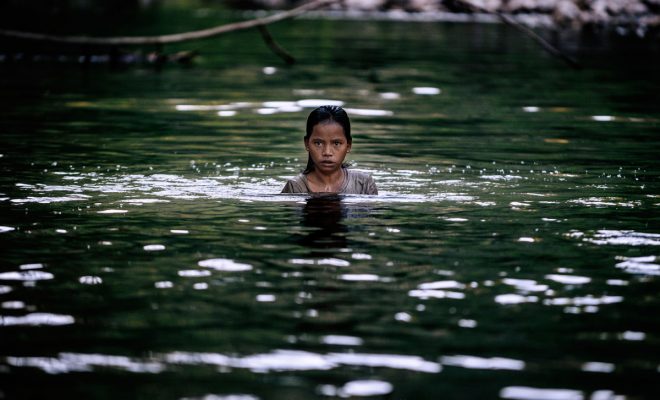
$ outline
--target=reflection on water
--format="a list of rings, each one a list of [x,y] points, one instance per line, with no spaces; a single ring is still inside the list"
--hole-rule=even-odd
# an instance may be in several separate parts
[[[310,229],[297,241],[302,245],[315,250],[310,253],[311,258],[325,254],[331,254],[334,252],[330,250],[342,249],[348,247],[346,236],[348,229],[342,220],[348,217],[346,207],[342,202],[341,196],[335,195],[321,195],[309,197],[305,202],[302,212],[301,225]],[[326,249],[325,253],[322,249]]]

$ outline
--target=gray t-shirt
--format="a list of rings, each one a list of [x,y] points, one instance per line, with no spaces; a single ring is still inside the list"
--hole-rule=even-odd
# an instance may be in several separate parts
[[[343,194],[360,194],[377,195],[378,191],[374,180],[370,174],[345,168],[346,176],[342,185],[338,193]],[[303,174],[299,174],[299,175],[289,180],[284,187],[281,193],[312,193],[308,185],[306,176]]]

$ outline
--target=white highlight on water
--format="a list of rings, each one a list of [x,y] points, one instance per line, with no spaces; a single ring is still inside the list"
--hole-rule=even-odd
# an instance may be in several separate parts
[[[56,326],[73,324],[75,321],[74,317],[67,315],[47,313],[33,313],[23,316],[0,316],[0,326],[17,326],[15,325],[24,326]]]
[[[392,116],[394,113],[388,110],[372,109],[365,109],[349,108],[344,109],[349,115],[370,116],[377,117]]]
[[[162,251],[166,249],[167,248],[163,245],[159,244],[150,244],[152,245],[147,245],[143,246],[143,249],[146,251]]]
[[[383,367],[416,371],[430,373],[436,373],[440,372],[442,368],[440,364],[422,359],[421,357],[404,355],[349,353],[331,353],[326,357],[334,363],[338,364],[359,366],[376,367]]]
[[[660,264],[657,264],[658,257],[656,256],[627,257],[622,256],[617,256],[616,259],[622,261],[614,265],[619,268],[629,273],[655,276],[660,275]]]
[[[502,294],[495,297],[495,302],[505,305],[509,305],[525,303],[533,303],[538,301],[538,296],[526,296],[518,294]]]
[[[352,346],[359,346],[363,344],[363,340],[359,337],[340,335],[326,335],[321,338],[321,343],[329,345]]]
[[[422,290],[448,289],[465,289],[465,284],[452,280],[445,280],[443,281],[439,281],[427,282],[419,284],[418,288]]]
[[[272,294],[260,294],[256,296],[256,301],[259,302],[273,302],[276,300],[276,296]]]
[[[437,95],[441,93],[441,89],[434,87],[413,87],[412,90],[413,93],[419,95]]]
[[[470,319],[460,319],[458,322],[458,326],[464,328],[476,328],[478,324],[477,325],[477,321]]]
[[[54,278],[54,275],[48,272],[31,270],[25,271],[12,271],[0,273],[0,280],[7,280],[28,281],[32,281],[49,280]]]
[[[394,315],[394,319],[401,322],[409,322],[412,320],[412,316],[408,313],[404,312],[399,312]]]
[[[510,386],[502,389],[499,394],[501,398],[517,400],[584,400],[583,392],[577,390],[563,389],[537,388],[521,386]]]
[[[453,356],[443,356],[440,360],[443,365],[461,367],[471,369],[511,370],[523,370],[525,367],[525,362],[520,360],[498,357],[487,358],[464,355],[457,355]]]
[[[371,260],[372,258],[372,256],[368,254],[362,253],[352,253],[351,256],[353,259],[360,260]]]
[[[587,362],[581,365],[581,370],[585,372],[606,373],[612,373],[615,369],[615,365],[610,363],[598,362]]]
[[[296,102],[296,105],[306,108],[315,108],[326,105],[333,106],[338,106],[340,107],[344,105],[343,101],[332,100],[320,99],[304,99]]]
[[[190,277],[194,278],[199,277],[203,277],[210,276],[211,272],[207,270],[178,270],[177,274],[182,277]]]
[[[549,287],[546,285],[538,284],[535,280],[525,279],[508,278],[504,278],[502,281],[503,283],[508,285],[513,286],[519,290],[529,292],[539,292],[546,291]]]
[[[570,285],[578,285],[585,284],[591,282],[591,278],[582,276],[563,275],[559,274],[550,274],[545,276],[545,278],[559,283]]]
[[[608,115],[593,115],[595,116],[591,116],[591,119],[595,121],[602,122],[608,122],[613,121],[617,118],[616,117]]]
[[[652,233],[636,232],[632,230],[599,230],[591,237],[589,237],[582,232],[574,230],[565,235],[572,238],[581,238],[583,241],[599,245],[618,245],[641,246],[655,246],[660,245],[660,234]]]
[[[1,304],[1,308],[8,309],[22,309],[26,306],[24,302],[20,301],[6,301]]]
[[[220,258],[216,258],[199,261],[198,264],[199,266],[219,271],[228,272],[237,272],[248,271],[252,269],[252,265],[243,263],[239,263],[234,261],[230,259]]]
[[[128,210],[118,209],[106,209],[108,210],[103,210],[96,212],[99,214],[123,214],[128,212]]]
[[[411,290],[408,292],[408,296],[423,299],[435,298],[438,299],[465,299],[465,293],[443,290],[419,289]]]
[[[44,267],[44,265],[40,263],[31,263],[27,264],[23,264],[19,266],[19,269],[22,270],[27,270],[40,269]]]
[[[399,93],[393,92],[384,92],[379,94],[381,98],[388,100],[395,100],[400,98],[401,97]]]
[[[103,281],[101,277],[95,276],[81,276],[79,279],[79,283],[87,285],[98,285],[103,283]]]
[[[641,341],[645,340],[646,336],[647,335],[643,332],[631,331],[625,331],[619,336],[622,340],[633,341]]]
[[[346,383],[340,390],[340,394],[344,397],[359,396],[359,397],[385,395],[391,393],[393,389],[391,384],[385,381],[375,380],[357,380]]]
[[[370,274],[343,274],[339,276],[339,279],[347,281],[378,281],[382,279],[377,275],[371,274]]]
[[[173,283],[170,281],[159,281],[154,283],[154,286],[159,289],[168,289],[173,287]]]

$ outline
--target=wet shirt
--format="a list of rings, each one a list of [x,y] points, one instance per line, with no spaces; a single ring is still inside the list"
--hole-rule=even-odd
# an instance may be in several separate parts
[[[348,169],[344,169],[345,173],[346,173],[344,181],[338,193],[345,194],[360,194],[377,195],[378,191],[374,180],[371,175],[367,173]],[[288,181],[283,189],[281,193],[312,193],[307,183],[306,175],[300,173],[299,175]]]

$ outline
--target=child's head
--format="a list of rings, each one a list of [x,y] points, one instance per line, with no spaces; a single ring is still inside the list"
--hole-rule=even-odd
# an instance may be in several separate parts
[[[352,144],[350,121],[348,115],[341,107],[335,106],[322,106],[313,110],[308,117],[306,128],[306,134],[304,138],[305,144],[307,145],[317,125],[336,124],[340,127],[346,142],[349,150]],[[307,174],[311,172],[315,169],[315,164],[310,153],[308,158],[308,162],[303,174]]]

